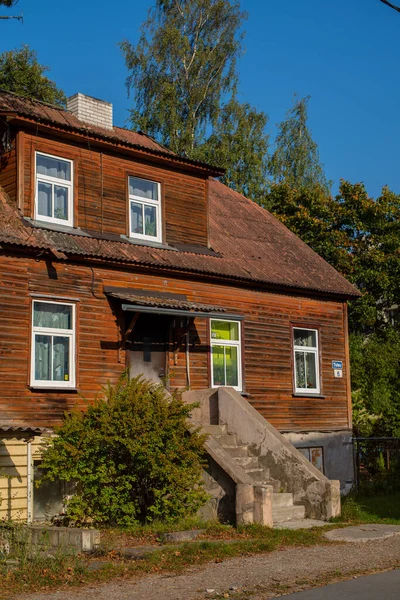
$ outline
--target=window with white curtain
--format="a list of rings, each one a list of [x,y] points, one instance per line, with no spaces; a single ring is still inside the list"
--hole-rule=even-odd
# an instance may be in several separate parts
[[[295,327],[293,329],[294,351],[295,390],[297,394],[303,392],[312,393],[320,393],[319,358],[318,330]]]
[[[129,232],[130,237],[144,240],[162,242],[161,206],[160,183],[135,177],[129,177]]]
[[[36,173],[35,210],[35,219],[55,223],[71,226],[73,225],[73,165],[72,161],[62,158],[37,152],[35,161]]]
[[[32,342],[31,365],[31,385],[38,387],[52,387],[56,388],[75,387],[75,305],[55,302],[34,300],[32,315]]]

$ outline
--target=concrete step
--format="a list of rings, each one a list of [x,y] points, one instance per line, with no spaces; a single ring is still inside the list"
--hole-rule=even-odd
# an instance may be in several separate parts
[[[274,524],[292,520],[305,519],[305,507],[300,505],[294,505],[290,507],[273,507],[272,514]]]
[[[234,459],[241,467],[247,471],[247,469],[259,468],[258,458],[253,456],[238,457],[236,456],[235,455]]]
[[[278,480],[271,479],[267,479],[263,482],[265,485],[269,485],[273,487],[273,493],[276,494],[280,493],[281,486],[281,482]]]
[[[227,426],[225,425],[213,425],[207,424],[202,426],[203,431],[208,434],[213,435],[222,435],[227,433]]]
[[[215,435],[215,437],[222,446],[237,446],[237,439],[236,435],[228,434],[217,434],[219,435]]]
[[[273,496],[273,504],[272,502],[273,510],[276,506],[276,508],[285,507],[289,507],[293,506],[293,494],[291,493],[274,493]]]
[[[242,457],[247,457],[249,456],[249,452],[248,447],[243,445],[244,446],[223,446],[224,450],[233,458]]]
[[[270,476],[269,469],[265,468],[261,468],[259,467],[257,468],[246,468],[244,469],[247,474],[252,478],[254,482],[260,484],[264,484],[266,480],[270,480]]]

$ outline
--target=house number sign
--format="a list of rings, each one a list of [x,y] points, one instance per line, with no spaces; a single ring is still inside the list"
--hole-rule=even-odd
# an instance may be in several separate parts
[[[342,378],[343,376],[343,370],[342,372],[343,365],[342,361],[332,361],[332,367],[334,371],[334,377],[337,378]]]

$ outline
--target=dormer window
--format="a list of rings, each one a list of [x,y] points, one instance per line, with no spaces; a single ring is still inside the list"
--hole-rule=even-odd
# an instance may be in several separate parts
[[[73,224],[73,163],[69,160],[37,152],[36,155],[36,183],[35,206],[35,219],[48,222],[72,226]]]
[[[161,201],[160,184],[155,182],[135,177],[129,177],[129,234],[131,238],[160,242],[162,241],[161,206]]]

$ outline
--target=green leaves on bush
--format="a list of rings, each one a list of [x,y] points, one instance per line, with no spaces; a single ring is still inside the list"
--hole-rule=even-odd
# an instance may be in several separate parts
[[[64,423],[57,431],[57,436],[48,440],[43,457],[43,466],[47,471],[46,478],[51,480],[58,479],[76,482],[76,490],[68,505],[68,514],[75,519],[105,524],[122,525],[150,522],[156,518],[171,522],[192,514],[206,501],[207,497],[200,483],[202,457],[204,437],[197,430],[189,432],[186,422],[194,405],[187,405],[177,396],[169,397],[164,388],[140,377],[129,380],[126,373],[115,386],[109,385],[105,390],[105,398],[99,398],[84,412],[75,411],[67,415]]]

